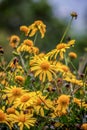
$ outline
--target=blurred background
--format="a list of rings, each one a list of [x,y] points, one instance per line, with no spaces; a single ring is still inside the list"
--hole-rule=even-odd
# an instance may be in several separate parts
[[[70,14],[72,11],[77,12],[78,16],[76,20],[74,20],[70,29],[65,39],[66,42],[67,40],[67,38],[75,39],[76,40],[76,44],[74,48],[71,50],[77,53],[79,57],[87,53],[87,0],[0,0],[0,46],[3,46],[4,50],[5,54],[4,52],[5,58],[9,61],[11,57],[11,53],[12,49],[9,46],[8,38],[12,35],[14,34],[21,35],[19,29],[20,26],[23,25],[28,25],[32,24],[35,20],[41,20],[45,23],[47,27],[47,31],[44,39],[38,38],[36,45],[37,46],[43,51],[47,52],[52,49],[56,46],[58,42],[60,42],[62,36],[65,30],[67,25],[71,18]]]

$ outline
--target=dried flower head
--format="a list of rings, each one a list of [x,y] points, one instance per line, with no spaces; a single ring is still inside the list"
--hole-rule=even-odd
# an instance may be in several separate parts
[[[73,11],[70,15],[73,16],[71,17],[77,19],[78,14],[77,13]]]

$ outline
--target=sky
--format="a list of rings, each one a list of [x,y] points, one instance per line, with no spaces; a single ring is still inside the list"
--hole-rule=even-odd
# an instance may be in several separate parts
[[[70,14],[72,11],[77,12],[78,16],[77,20],[75,21],[73,25],[74,29],[74,30],[79,31],[84,31],[86,26],[87,26],[87,23],[84,22],[84,18],[85,12],[86,14],[86,18],[87,16],[87,0],[48,0],[51,5],[53,8],[53,9],[55,16],[62,18],[67,18]],[[86,8],[86,12],[85,11]]]

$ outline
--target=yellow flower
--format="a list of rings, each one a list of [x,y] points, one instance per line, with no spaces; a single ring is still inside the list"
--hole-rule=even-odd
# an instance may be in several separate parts
[[[27,39],[23,41],[23,43],[24,45],[33,46],[33,41],[31,40]]]
[[[85,102],[83,101],[80,100],[82,99],[75,98],[74,97],[73,102],[79,106],[80,107],[85,107]]]
[[[37,99],[35,99],[36,97],[36,96],[35,92],[28,92],[30,93],[26,93],[19,98],[16,99],[13,104],[14,104],[14,107],[17,108],[17,107],[24,110],[29,107],[33,105],[35,103],[33,102]]]
[[[8,122],[8,118],[6,112],[5,114],[1,108],[0,110],[0,123],[5,123],[8,127],[9,125],[10,130],[11,128],[11,127],[9,123]]]
[[[29,29],[29,35],[30,37],[35,35],[38,30],[39,30],[41,34],[41,38],[43,38],[46,31],[46,25],[40,20],[38,20],[36,21],[28,27]]]
[[[71,52],[67,55],[69,55],[69,57],[74,59],[77,58],[77,54],[73,52]]]
[[[71,47],[69,46],[74,46],[75,42],[75,40],[70,40],[67,44],[67,46]]]
[[[1,71],[0,74],[0,84],[4,85],[5,86],[9,85],[8,84],[6,76],[6,73],[5,73]]]
[[[37,54],[39,53],[39,48],[34,46],[35,47],[31,47],[30,53]]]
[[[45,53],[44,54],[43,52],[37,55],[41,58],[45,56]]]
[[[73,84],[80,86],[83,86],[83,81],[81,80],[76,79],[76,76],[73,75],[73,73],[71,77],[71,73],[69,78],[69,73],[65,75],[64,80],[65,80],[72,83]]]
[[[53,108],[52,101],[50,99],[46,99],[46,96],[38,95],[37,94],[36,100],[34,106],[35,104],[35,110],[36,114],[38,114],[42,116],[44,116],[44,112],[45,108],[47,110],[53,110]]]
[[[66,108],[69,104],[70,100],[70,96],[68,95],[61,95],[58,99],[57,103],[61,106]]]
[[[53,118],[63,116],[61,115],[66,115],[67,113],[67,109],[61,106],[61,105],[57,105],[59,106],[55,107],[54,111],[51,115]]]
[[[80,106],[81,104],[81,100],[77,98],[75,98],[74,97],[73,102]]]
[[[83,123],[85,124],[82,124],[81,129],[83,130],[87,130],[87,123]]]
[[[37,56],[35,56],[30,62],[30,67],[31,65],[30,70],[35,73],[34,74],[35,77],[39,76],[39,78],[42,82],[46,81],[47,78],[50,82],[52,80],[53,76],[56,76],[56,66],[51,63],[48,59],[48,57],[45,57],[41,58]]]
[[[26,36],[28,36],[29,30],[27,26],[23,25],[21,26],[20,27],[20,31],[24,32]]]
[[[53,125],[57,128],[64,125],[65,124],[59,123],[61,122],[57,122]]]
[[[56,47],[56,49],[54,49],[46,55],[49,56],[51,58],[55,57],[53,58],[56,59],[59,53],[60,59],[63,59],[64,58],[64,54],[66,51],[66,49],[70,48],[70,46],[74,45],[75,41],[76,40],[72,40],[70,41],[66,44],[67,43],[59,43]]]
[[[33,45],[33,41],[28,39],[24,40],[22,44],[17,48],[17,51],[18,53],[23,52],[27,52],[31,54],[38,54],[39,52],[39,48],[38,48]]]
[[[68,95],[63,95],[65,94],[61,95],[55,103],[54,106],[55,106],[54,111],[54,112],[50,115],[54,118],[58,116],[60,117],[61,116],[67,114],[67,110],[70,102],[70,96]]]
[[[62,43],[58,44],[56,47],[56,49],[54,49],[46,55],[50,56],[50,58],[54,57],[54,59],[56,59],[59,53],[61,59],[65,58],[64,57],[64,52],[65,52],[67,48],[70,48],[66,45],[68,44]]]
[[[20,40],[19,36],[15,35],[12,35],[10,38],[10,45],[12,48],[16,48],[19,44]]]
[[[13,124],[17,124],[19,126],[20,130],[23,130],[24,126],[29,129],[30,129],[30,127],[35,125],[36,119],[32,117],[34,116],[31,114],[24,114],[22,110],[21,112],[16,111],[15,114],[11,114],[9,115],[9,119],[12,123]]]
[[[9,103],[11,103],[17,98],[21,96],[26,92],[27,92],[27,90],[23,90],[23,88],[21,87],[12,86],[10,87],[6,87],[5,90],[3,90],[5,93],[6,94],[2,97],[6,96],[8,99]]]
[[[57,68],[58,71],[64,73],[62,74],[66,74],[67,72],[71,72],[70,71],[69,67],[64,64],[63,64],[60,62],[56,62],[55,64]]]
[[[25,80],[25,78],[19,75],[15,77],[15,81],[20,84],[23,84]]]

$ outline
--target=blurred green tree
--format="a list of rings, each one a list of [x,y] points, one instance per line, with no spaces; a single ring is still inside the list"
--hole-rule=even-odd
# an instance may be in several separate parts
[[[14,0],[16,1],[8,0],[2,0],[2,2],[0,4],[0,18],[1,16],[0,24],[0,28],[5,29],[9,35],[14,33],[19,34],[19,26],[22,25],[28,25],[35,21],[36,20],[42,20],[47,26],[47,30],[46,37],[43,39],[38,38],[40,39],[37,42],[37,46],[38,46],[42,49],[40,50],[46,51],[53,48],[57,43],[61,37],[64,30],[65,24],[66,23],[64,23],[56,18],[57,17],[54,17],[51,6],[49,5],[47,0],[41,1],[43,0],[36,0],[38,1],[32,0]]]

